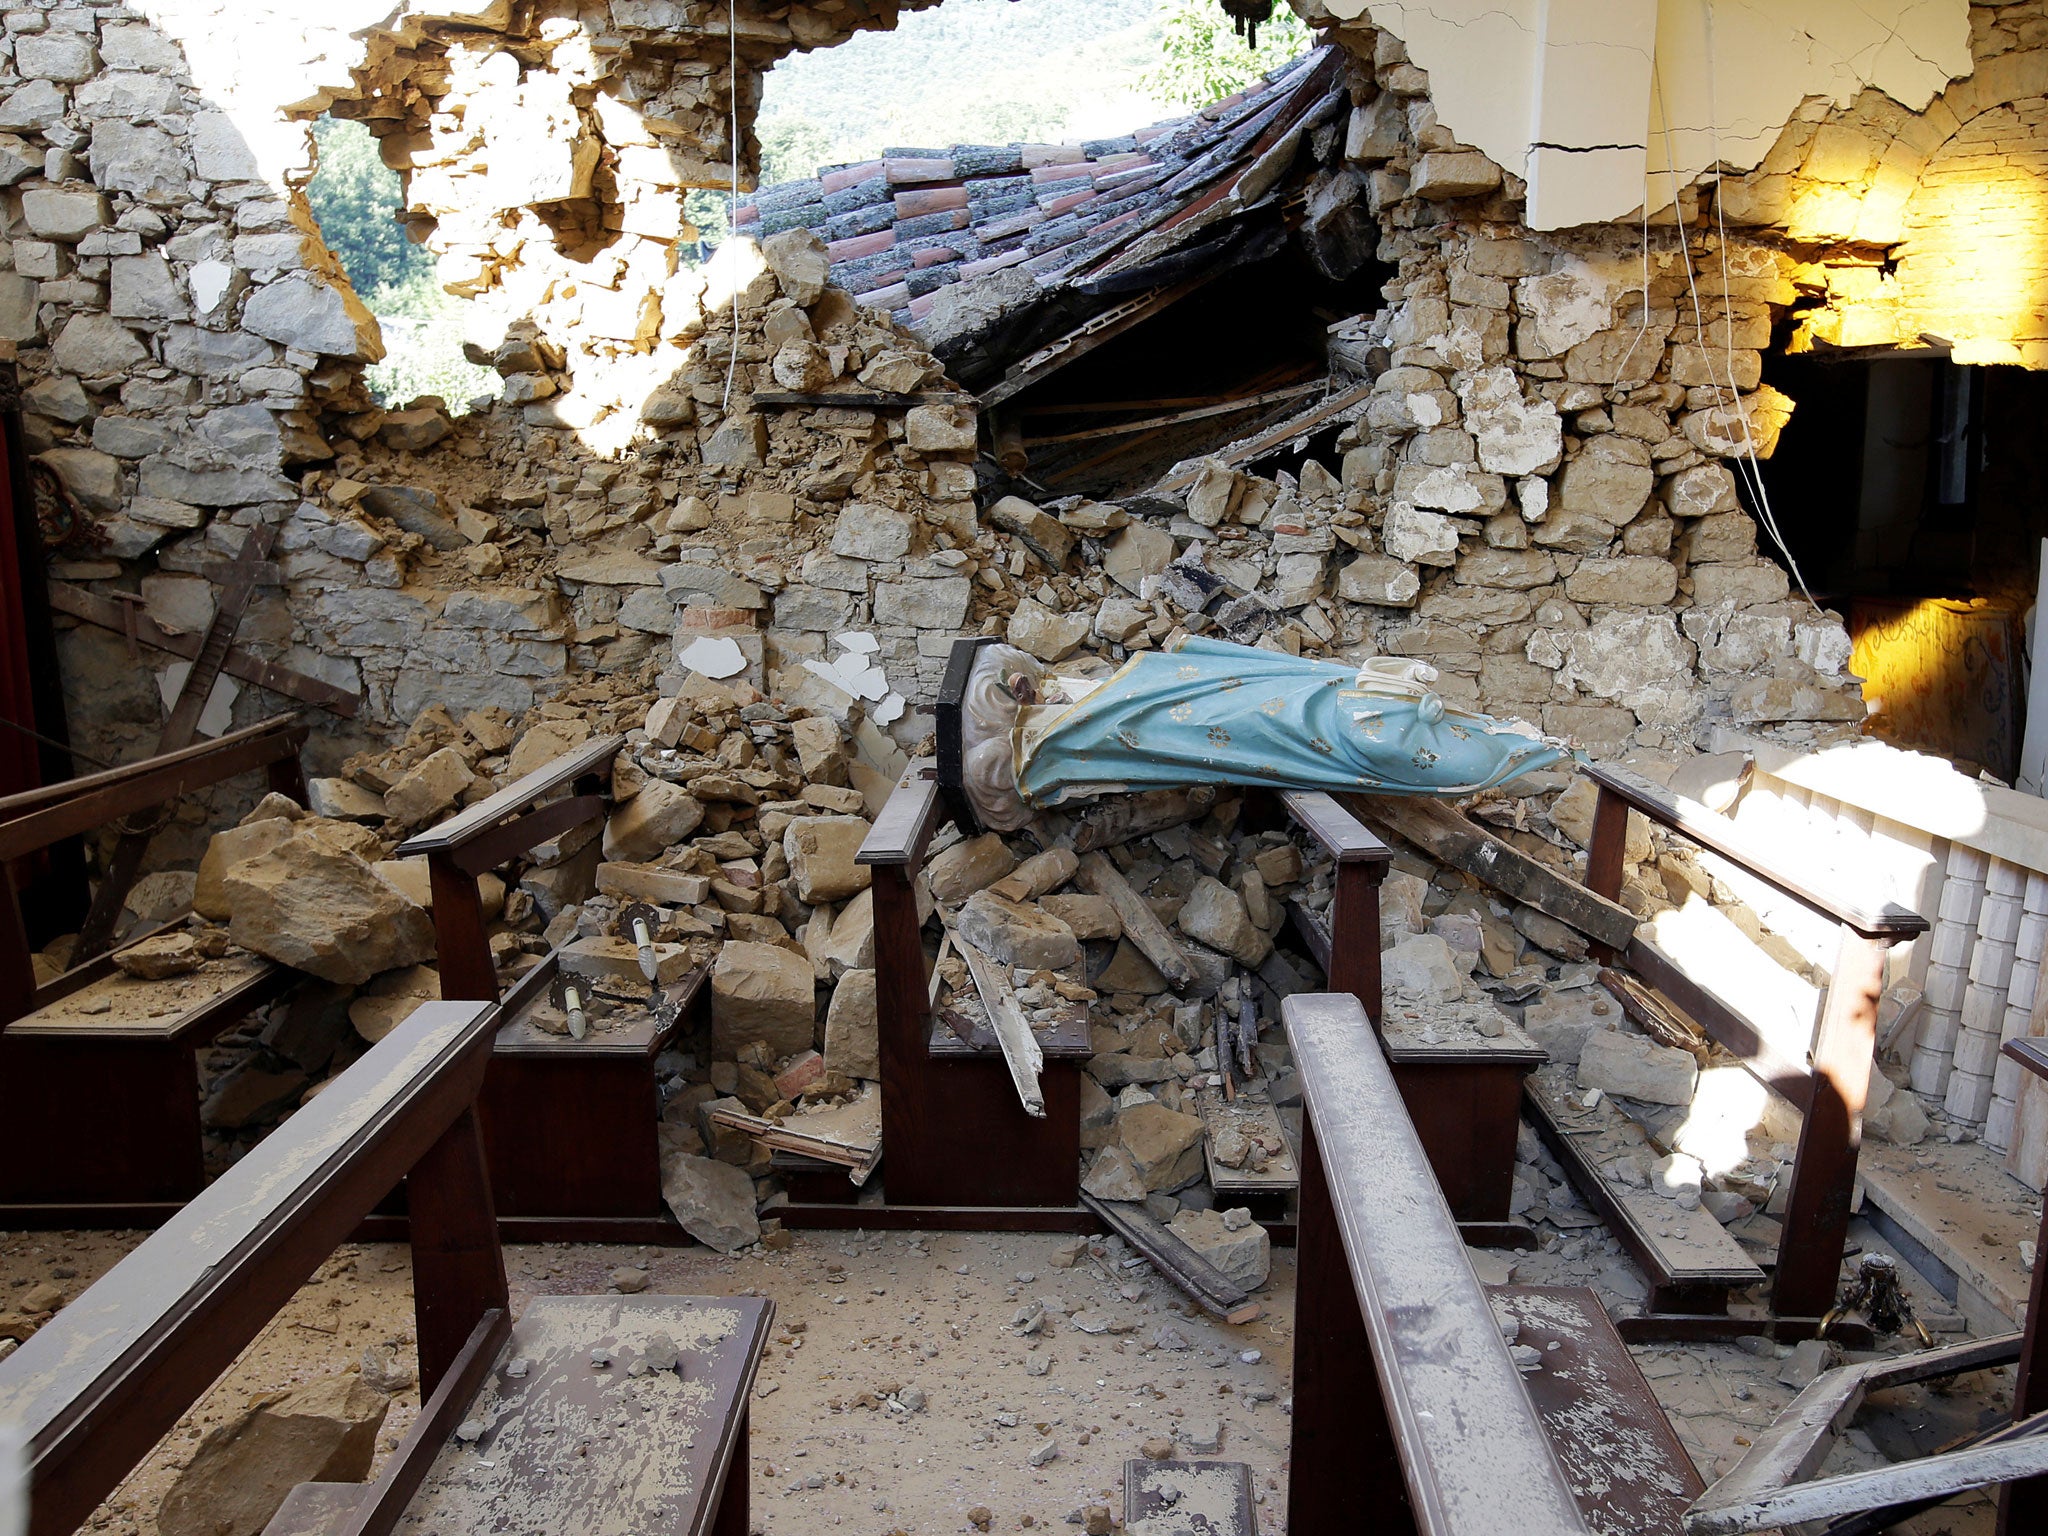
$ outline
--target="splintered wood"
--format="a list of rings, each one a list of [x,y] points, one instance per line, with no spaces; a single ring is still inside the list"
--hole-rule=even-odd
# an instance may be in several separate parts
[[[1180,989],[1193,984],[1196,975],[1186,954],[1156,913],[1108,858],[1100,852],[1091,852],[1081,857],[1077,879],[1083,889],[1110,901],[1122,923],[1123,933],[1168,982]]]
[[[955,948],[966,962],[1026,1113],[1035,1118],[1045,1118],[1046,1110],[1040,1079],[1044,1055],[1018,1000],[1007,967],[994,960],[955,931],[949,930]]]

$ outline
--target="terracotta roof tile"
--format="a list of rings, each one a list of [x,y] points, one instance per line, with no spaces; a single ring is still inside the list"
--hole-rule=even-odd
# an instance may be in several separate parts
[[[955,176],[955,165],[950,157],[934,158],[889,158],[884,160],[884,172],[891,184],[896,186],[953,180]]]
[[[908,219],[943,211],[966,210],[969,205],[968,191],[962,186],[937,186],[896,193],[892,203],[899,219]]]
[[[880,159],[853,164],[825,171],[820,176],[823,192],[830,194],[883,174],[883,163]]]
[[[833,242],[827,245],[827,256],[835,266],[875,255],[892,248],[896,242],[896,231],[891,227],[875,232]]]

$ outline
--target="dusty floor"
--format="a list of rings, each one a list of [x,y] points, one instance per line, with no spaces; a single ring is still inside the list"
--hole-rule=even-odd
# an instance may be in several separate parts
[[[768,1536],[838,1529],[863,1536],[970,1531],[969,1513],[985,1507],[997,1532],[1060,1527],[1091,1503],[1120,1510],[1122,1464],[1152,1438],[1183,1448],[1220,1433],[1220,1455],[1254,1467],[1262,1532],[1284,1533],[1293,1275],[1291,1251],[1278,1249],[1261,1320],[1234,1330],[1207,1319],[1149,1272],[1117,1273],[1095,1258],[1064,1269],[1054,1261],[1068,1240],[1054,1236],[797,1234],[789,1251],[727,1259],[701,1248],[519,1247],[506,1251],[516,1306],[532,1294],[604,1291],[619,1266],[646,1269],[651,1290],[683,1294],[766,1293],[778,1302],[777,1324],[753,1409],[754,1528]],[[91,1529],[155,1536],[154,1511],[203,1432],[239,1411],[250,1395],[357,1365],[366,1350],[385,1346],[411,1366],[410,1260],[404,1246],[350,1245],[337,1254],[91,1522]],[[1791,1398],[1777,1350],[1731,1346],[1641,1347],[1635,1356],[1709,1481]],[[1950,1393],[1913,1388],[1865,1415],[1825,1468],[1833,1473],[1935,1448],[2009,1403],[2009,1372],[1991,1372]],[[18,1293],[48,1281],[74,1295],[138,1241],[138,1233],[0,1234],[0,1284]],[[1546,1253],[1477,1255],[1486,1279],[1592,1284],[1614,1296],[1641,1282],[1598,1234]],[[1991,1501],[1980,1497],[1920,1516],[1900,1528],[1920,1536],[1980,1536],[1990,1530]],[[406,1391],[395,1401],[380,1442],[386,1451],[409,1429],[418,1395]],[[881,1407],[884,1390],[916,1387],[927,1395],[921,1413]],[[1048,1325],[1029,1337],[1013,1331],[1020,1309],[1042,1302]],[[1913,1285],[1925,1308],[1939,1312],[1939,1298]]]

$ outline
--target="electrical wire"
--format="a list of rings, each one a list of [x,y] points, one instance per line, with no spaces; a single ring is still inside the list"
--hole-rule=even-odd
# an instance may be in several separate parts
[[[736,232],[740,174],[739,98],[739,79],[737,67],[737,8],[740,0],[728,0],[729,80],[729,142],[731,158],[731,173],[727,241],[731,244]],[[731,299],[732,333],[721,410],[729,415],[740,342],[740,297],[738,284],[734,280]],[[732,280],[737,275],[729,270],[727,279]]]
[[[1706,22],[1708,108],[1717,180],[1715,196],[1723,280],[1723,318],[1729,402],[1741,430],[1746,459],[1736,458],[1737,476],[1751,491],[1757,514],[1805,597],[1817,613],[1821,611],[1778,524],[1763,479],[1748,412],[1734,383],[1734,351],[1732,343],[1732,283],[1727,266],[1727,242],[1725,220],[1720,197],[1721,160],[1714,65],[1713,10],[1711,0],[1701,0]],[[1723,403],[1720,379],[1716,376],[1683,214],[1680,182],[1668,100],[1661,81],[1661,64],[1653,64],[1653,77],[1672,188],[1672,209],[1680,259],[1684,269],[1702,357],[1717,408]]]

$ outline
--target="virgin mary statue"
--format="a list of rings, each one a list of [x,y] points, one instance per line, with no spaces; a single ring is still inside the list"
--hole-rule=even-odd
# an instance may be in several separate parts
[[[1170,652],[1138,652],[1105,681],[1052,677],[1028,654],[1006,645],[981,645],[967,681],[960,714],[962,787],[984,826],[1015,831],[1037,812],[1108,794],[1220,782],[1297,789],[1448,796],[1470,795],[1567,758],[1570,749],[1526,724],[1454,708],[1429,686],[1439,674],[1422,662],[1380,657],[1357,667],[1192,637]]]

